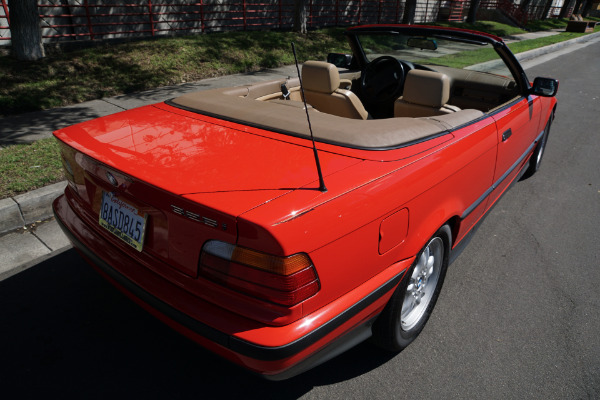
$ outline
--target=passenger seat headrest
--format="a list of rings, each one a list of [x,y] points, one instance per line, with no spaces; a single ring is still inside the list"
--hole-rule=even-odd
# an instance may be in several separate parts
[[[450,80],[448,76],[438,72],[422,70],[410,70],[407,75],[404,87],[403,100],[409,103],[417,104],[436,108],[440,108],[448,102],[450,95]]]
[[[302,67],[302,82],[305,90],[330,94],[339,88],[340,81],[339,74],[336,66],[327,62],[317,61],[306,61]]]

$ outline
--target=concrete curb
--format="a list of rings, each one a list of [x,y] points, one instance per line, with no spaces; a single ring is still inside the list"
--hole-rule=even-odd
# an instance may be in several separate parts
[[[16,229],[25,225],[25,223],[18,204],[13,198],[8,198],[0,200],[0,234],[9,231]]]
[[[63,193],[67,183],[64,181],[9,198],[0,200],[0,234],[12,231],[20,228],[26,225],[45,220],[51,218],[53,214],[51,205],[54,200]]]
[[[539,48],[516,54],[515,53],[515,57],[521,62],[523,62],[535,58],[539,57],[543,55],[557,51],[567,46],[577,43],[586,42],[596,38],[600,36],[600,32],[596,32],[584,36],[557,43]]]

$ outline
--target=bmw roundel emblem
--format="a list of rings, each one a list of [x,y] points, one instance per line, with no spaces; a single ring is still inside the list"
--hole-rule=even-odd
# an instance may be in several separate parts
[[[114,176],[109,172],[107,170],[106,175],[106,176],[108,180],[112,185],[116,187],[118,186],[118,182]]]

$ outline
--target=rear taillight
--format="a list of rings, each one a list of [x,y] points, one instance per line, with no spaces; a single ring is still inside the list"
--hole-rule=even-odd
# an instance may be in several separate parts
[[[209,241],[204,245],[200,259],[199,272],[200,276],[223,285],[236,291],[273,303],[286,306],[293,306],[309,298],[319,291],[320,285],[316,271],[308,255],[300,253],[287,257],[279,257],[259,252],[219,241]]]
[[[61,151],[61,158],[66,179],[69,186],[73,189],[74,193],[79,194],[76,182],[75,173],[74,169],[72,164],[75,163],[75,158],[74,160],[75,155],[73,150],[68,149],[64,144]]]

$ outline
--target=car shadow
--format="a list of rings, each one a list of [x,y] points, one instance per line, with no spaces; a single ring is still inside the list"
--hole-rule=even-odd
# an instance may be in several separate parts
[[[22,398],[32,398],[58,394],[64,397],[82,397],[107,398],[111,397],[188,398],[192,396],[205,398],[254,397],[295,398],[302,396],[314,387],[352,379],[376,368],[391,359],[394,355],[377,349],[368,343],[364,343],[328,362],[295,378],[280,382],[270,382],[254,376],[210,353],[177,333],[147,313],[109,284],[84,262],[74,250],[68,250],[0,283],[0,340],[3,346],[0,373],[3,383],[3,394],[15,394]]]

